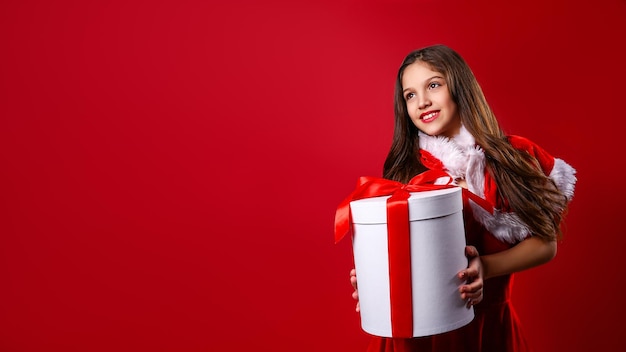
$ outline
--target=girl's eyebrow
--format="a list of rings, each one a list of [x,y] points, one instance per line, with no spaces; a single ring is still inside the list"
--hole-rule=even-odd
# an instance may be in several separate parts
[[[444,79],[444,77],[442,76],[434,75],[436,76],[429,77],[429,78],[425,80],[425,82],[429,82],[434,79]],[[410,87],[408,88],[403,89],[403,92],[407,92],[406,91],[411,89]]]

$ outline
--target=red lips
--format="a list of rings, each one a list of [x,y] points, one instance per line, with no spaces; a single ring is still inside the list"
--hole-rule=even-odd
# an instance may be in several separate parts
[[[426,122],[430,121],[434,119],[438,116],[439,112],[438,110],[436,111],[429,111],[425,112],[420,115],[420,119]],[[425,118],[426,116],[430,116],[428,115],[433,115],[426,119]]]

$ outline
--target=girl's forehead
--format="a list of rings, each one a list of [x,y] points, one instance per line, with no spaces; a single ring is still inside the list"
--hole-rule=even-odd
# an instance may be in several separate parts
[[[441,77],[445,78],[445,74],[437,70],[427,63],[422,61],[415,61],[404,68],[401,79],[403,81],[407,80],[422,79],[428,79],[435,76]]]

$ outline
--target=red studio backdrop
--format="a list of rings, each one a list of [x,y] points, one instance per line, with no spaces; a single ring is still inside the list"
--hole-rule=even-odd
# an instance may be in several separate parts
[[[610,351],[626,349],[619,322],[626,317],[622,294],[623,249],[626,244],[622,205],[626,194],[619,178],[625,70],[626,4],[623,0],[498,2],[453,0],[333,1],[66,1],[4,0],[0,8],[0,351],[363,351],[368,340],[355,313],[348,273],[353,266],[350,240],[333,244],[333,219],[337,205],[351,191],[359,176],[379,176],[393,134],[392,92],[397,66],[411,49],[444,42],[461,53],[473,69],[506,132],[529,137],[578,169],[579,181],[557,257],[547,265],[518,274],[513,300],[535,351]]]

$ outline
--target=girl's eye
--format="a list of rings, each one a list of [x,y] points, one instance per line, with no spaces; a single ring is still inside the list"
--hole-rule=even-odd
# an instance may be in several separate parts
[[[429,89],[431,89],[441,86],[441,84],[437,82],[432,82],[428,85]]]
[[[408,93],[407,95],[406,93],[405,100],[408,100],[414,97],[416,95],[413,93]]]

